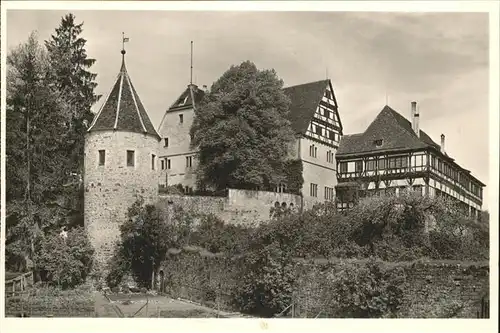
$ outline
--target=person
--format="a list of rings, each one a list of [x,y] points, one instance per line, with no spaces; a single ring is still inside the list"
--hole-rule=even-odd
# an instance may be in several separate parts
[[[68,236],[67,230],[66,232],[66,227],[62,227],[61,230],[60,234],[59,234],[61,238],[64,238],[62,239],[66,240]]]

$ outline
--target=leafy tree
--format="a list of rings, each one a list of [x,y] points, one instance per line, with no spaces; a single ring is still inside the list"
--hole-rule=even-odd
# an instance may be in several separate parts
[[[130,268],[137,282],[144,287],[150,287],[153,270],[156,270],[167,255],[167,250],[174,245],[173,229],[172,224],[165,223],[160,217],[159,212],[155,206],[151,205],[144,205],[144,200],[140,199],[129,208],[128,219],[124,224],[120,226],[121,236],[121,242],[117,246],[115,258],[117,259],[117,263],[112,264],[110,272],[107,278],[108,283],[117,285],[126,270]],[[123,273],[117,272],[118,269]]]
[[[41,279],[52,284],[66,288],[74,287],[84,282],[92,267],[94,250],[90,242],[84,229],[80,227],[68,231],[67,238],[62,237],[56,233],[51,233],[39,239],[36,260],[37,268],[40,272]]]
[[[195,110],[195,118],[191,128],[192,144],[199,148],[198,181],[201,189],[207,186],[220,190],[230,187],[248,189],[267,189],[286,181],[285,164],[289,150],[289,146],[294,138],[288,117],[290,101],[283,91],[283,81],[278,78],[275,70],[258,70],[253,63],[247,61],[237,66],[233,66],[216,81]]]

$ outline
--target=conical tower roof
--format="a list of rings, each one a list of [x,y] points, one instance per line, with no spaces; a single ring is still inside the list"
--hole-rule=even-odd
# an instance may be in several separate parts
[[[125,51],[122,49],[122,61],[121,68],[116,81],[112,89],[101,108],[94,118],[94,119],[87,132],[108,130],[119,131],[123,131],[140,133],[154,136],[159,140],[161,139],[154,127],[129,77],[125,64]]]

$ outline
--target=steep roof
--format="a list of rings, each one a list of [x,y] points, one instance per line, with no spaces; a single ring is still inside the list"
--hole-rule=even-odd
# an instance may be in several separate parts
[[[385,106],[365,131],[366,132],[350,135],[344,135],[341,140],[336,156],[365,153],[369,152],[386,151],[404,149],[414,149],[425,148],[430,146],[439,149],[439,145],[434,142],[424,131],[420,130],[420,137],[413,130],[410,121],[388,106]],[[382,140],[382,145],[377,146],[375,140]]]
[[[203,98],[205,93],[195,85],[192,84],[188,86],[178,98],[170,107],[167,112],[170,111],[174,111],[180,109],[190,108],[195,107]],[[193,98],[194,99],[194,107],[193,105]]]
[[[289,116],[293,130],[297,133],[305,133],[314,114],[321,100],[330,81],[328,79],[289,87],[283,89],[290,99],[291,103]]]
[[[122,55],[122,65],[116,81],[111,91],[107,97],[100,110],[96,115],[87,132],[95,131],[108,130],[124,131],[140,133],[151,135],[159,139],[161,138],[156,131],[136,91],[130,79],[125,65],[124,56],[125,52],[123,50]]]

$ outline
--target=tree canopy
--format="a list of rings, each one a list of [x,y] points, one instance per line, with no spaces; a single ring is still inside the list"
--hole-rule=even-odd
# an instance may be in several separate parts
[[[82,24],[75,24],[73,14],[67,14],[62,20],[54,35],[43,45],[39,43],[37,33],[32,33],[26,42],[9,51],[7,59],[7,106],[6,123],[8,130],[6,134],[6,201],[7,205],[6,232],[6,258],[7,268],[12,270],[39,269],[36,261],[43,246],[36,246],[44,236],[58,231],[61,226],[75,227],[83,224],[83,193],[82,180],[84,136],[86,128],[85,123],[92,119],[91,106],[99,99],[94,93],[96,75],[87,71],[96,60],[87,58],[85,47],[86,41],[79,36],[82,31]]]
[[[259,70],[253,63],[246,61],[237,66],[233,66],[216,81],[195,110],[195,118],[191,129],[192,145],[199,148],[198,181],[201,187],[209,186],[219,190],[229,187],[248,189],[267,189],[286,181],[285,164],[288,156],[290,144],[294,137],[288,117],[290,101],[283,91],[283,83],[274,70]]]

